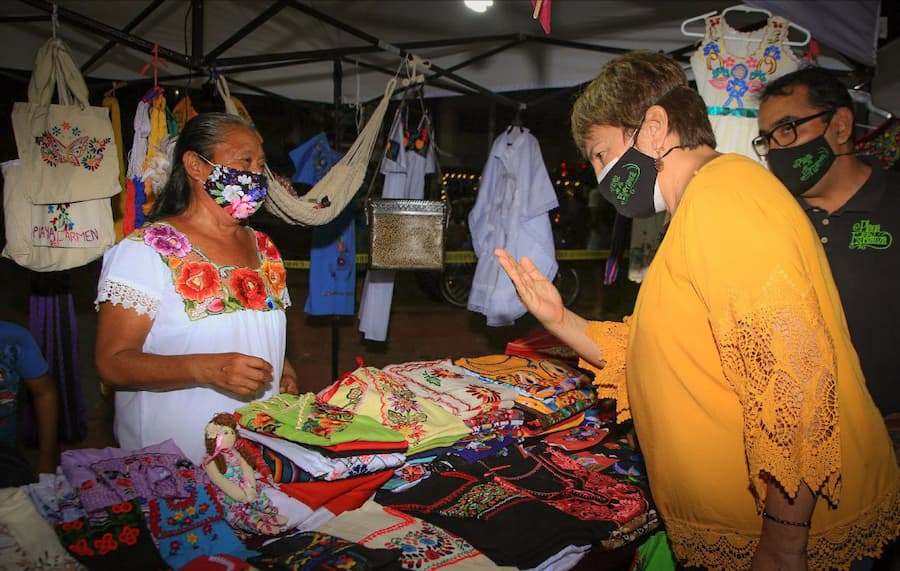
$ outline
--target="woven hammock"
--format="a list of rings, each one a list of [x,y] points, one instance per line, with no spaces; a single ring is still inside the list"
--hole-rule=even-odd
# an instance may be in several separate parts
[[[318,226],[329,223],[342,212],[363,183],[373,149],[381,129],[382,122],[395,87],[398,80],[392,78],[388,82],[382,99],[348,151],[308,193],[300,198],[291,188],[285,187],[266,166],[266,174],[269,180],[268,197],[264,204],[271,213],[291,225]],[[232,102],[229,89],[224,76],[218,75],[217,85],[228,113],[238,115],[238,111]]]

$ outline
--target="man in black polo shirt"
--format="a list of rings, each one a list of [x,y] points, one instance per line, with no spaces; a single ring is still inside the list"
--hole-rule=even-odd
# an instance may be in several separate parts
[[[900,175],[866,163],[854,155],[853,135],[854,117],[851,97],[839,80],[822,68],[807,68],[779,78],[768,84],[762,95],[759,113],[759,136],[753,140],[757,153],[766,157],[770,169],[798,199],[817,231],[827,255],[841,299],[853,342],[859,357],[869,391],[884,416],[900,411],[900,251]]]

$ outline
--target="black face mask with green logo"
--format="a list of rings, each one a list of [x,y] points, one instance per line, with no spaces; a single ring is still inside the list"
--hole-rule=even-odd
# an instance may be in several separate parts
[[[661,196],[655,201],[655,194],[657,173],[654,159],[642,153],[632,146],[627,149],[619,158],[611,162],[598,176],[598,186],[602,196],[615,207],[620,215],[630,218],[644,218],[652,216],[662,210],[657,207],[656,202],[661,202]]]
[[[768,151],[767,159],[770,170],[788,189],[793,195],[798,196],[802,195],[812,188],[828,172],[836,157],[824,135],[796,147],[780,148],[773,148]]]

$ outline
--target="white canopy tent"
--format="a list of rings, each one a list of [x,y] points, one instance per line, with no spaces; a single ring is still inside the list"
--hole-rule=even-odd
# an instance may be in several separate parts
[[[160,70],[160,82],[201,84],[213,68],[229,77],[234,91],[254,91],[296,100],[332,102],[335,96],[335,77],[342,77],[341,96],[344,102],[369,101],[381,95],[388,74],[398,69],[400,51],[420,55],[433,63],[427,90],[429,96],[477,92],[493,94],[524,89],[565,87],[591,80],[603,63],[618,52],[637,48],[688,54],[697,40],[681,34],[680,25],[687,18],[734,5],[732,0],[553,0],[552,5],[552,34],[545,34],[533,17],[531,0],[498,0],[483,15],[467,9],[461,0],[88,0],[58,0],[58,33],[69,45],[87,77],[129,81],[142,80],[141,71],[155,42],[169,65]],[[0,23],[0,68],[30,71],[36,51],[51,33],[50,15],[55,5],[45,0],[6,0]],[[877,5],[872,20],[872,0],[832,0],[842,18],[860,22],[861,29],[877,25]],[[798,4],[815,13],[814,2],[756,2],[779,14],[779,4],[787,6],[795,20],[803,16]],[[493,95],[506,104],[515,104],[509,98]],[[858,61],[864,65],[874,65],[874,53],[870,61]],[[860,58],[858,46],[848,50]]]

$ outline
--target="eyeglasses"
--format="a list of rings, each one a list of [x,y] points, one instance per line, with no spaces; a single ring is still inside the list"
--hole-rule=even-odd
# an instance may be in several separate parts
[[[759,157],[765,157],[769,152],[772,140],[780,147],[787,147],[794,143],[798,138],[797,127],[803,124],[826,115],[833,114],[835,110],[833,108],[809,116],[785,122],[776,126],[769,132],[760,131],[760,135],[752,139],[752,144],[756,153]]]

